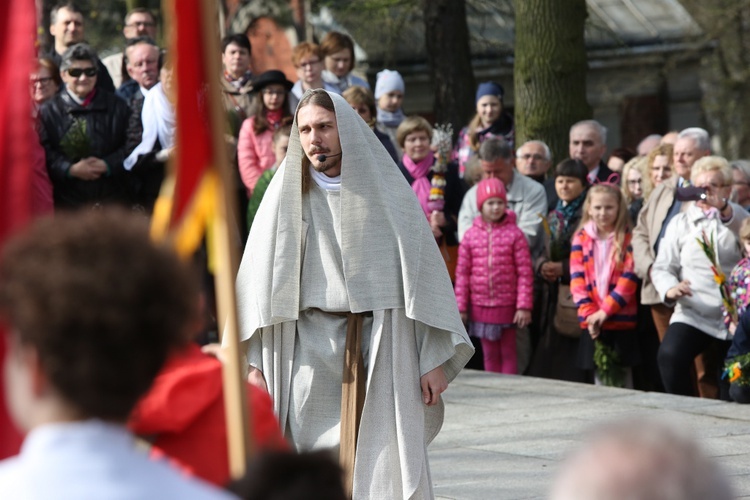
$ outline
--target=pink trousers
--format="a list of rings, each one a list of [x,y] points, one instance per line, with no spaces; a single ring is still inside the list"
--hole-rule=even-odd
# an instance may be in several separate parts
[[[516,337],[516,328],[503,329],[501,339],[496,341],[485,339],[481,339],[483,354],[485,371],[508,374],[517,374]]]

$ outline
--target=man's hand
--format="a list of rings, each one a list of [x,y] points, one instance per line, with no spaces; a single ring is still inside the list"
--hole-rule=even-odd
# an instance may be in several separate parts
[[[561,262],[546,262],[541,266],[540,273],[544,279],[550,282],[555,282],[558,278],[562,277],[563,271],[563,267]]]
[[[523,328],[531,323],[531,312],[528,310],[520,309],[516,311],[513,322],[517,325],[518,328]]]
[[[267,392],[268,390],[266,382],[262,372],[258,369],[252,366],[248,366],[248,374],[247,381],[251,384]]]
[[[424,404],[432,406],[437,404],[440,398],[440,394],[446,390],[448,386],[448,382],[443,369],[442,366],[438,366],[438,367],[423,375],[420,380]]]
[[[460,315],[461,319],[465,326],[468,322],[469,317],[468,312],[461,312]]]
[[[682,282],[668,290],[666,294],[666,298],[670,300],[676,300],[684,296],[692,296],[692,292],[689,280],[683,280]]]
[[[107,165],[103,160],[93,157],[89,157],[81,160],[70,167],[69,172],[70,176],[85,180],[95,180],[99,178],[107,172]]]

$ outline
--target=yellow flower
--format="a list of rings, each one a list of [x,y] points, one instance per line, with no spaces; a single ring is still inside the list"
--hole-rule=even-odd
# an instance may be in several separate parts
[[[730,368],[729,379],[730,382],[734,382],[739,379],[742,375],[741,367],[739,362],[735,362]]]

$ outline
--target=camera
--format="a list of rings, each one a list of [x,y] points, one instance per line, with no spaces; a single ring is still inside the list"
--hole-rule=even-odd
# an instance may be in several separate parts
[[[694,201],[705,200],[707,197],[707,189],[695,186],[688,186],[686,187],[678,187],[676,191],[676,199],[679,201]]]

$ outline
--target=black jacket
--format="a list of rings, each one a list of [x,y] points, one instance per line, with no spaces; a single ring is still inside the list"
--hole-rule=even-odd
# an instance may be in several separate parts
[[[127,104],[112,93],[98,89],[94,98],[88,106],[83,107],[75,102],[66,90],[62,90],[41,107],[39,115],[39,129],[40,141],[45,150],[47,168],[54,190],[55,207],[70,208],[99,203],[120,202],[125,203],[129,202],[129,187],[123,167],[127,125],[128,127],[129,110]],[[104,160],[109,168],[108,173],[95,180],[88,181],[69,176],[68,172],[71,166],[81,158],[67,158],[60,143],[76,119],[84,119],[90,144],[87,156],[95,157]]]

